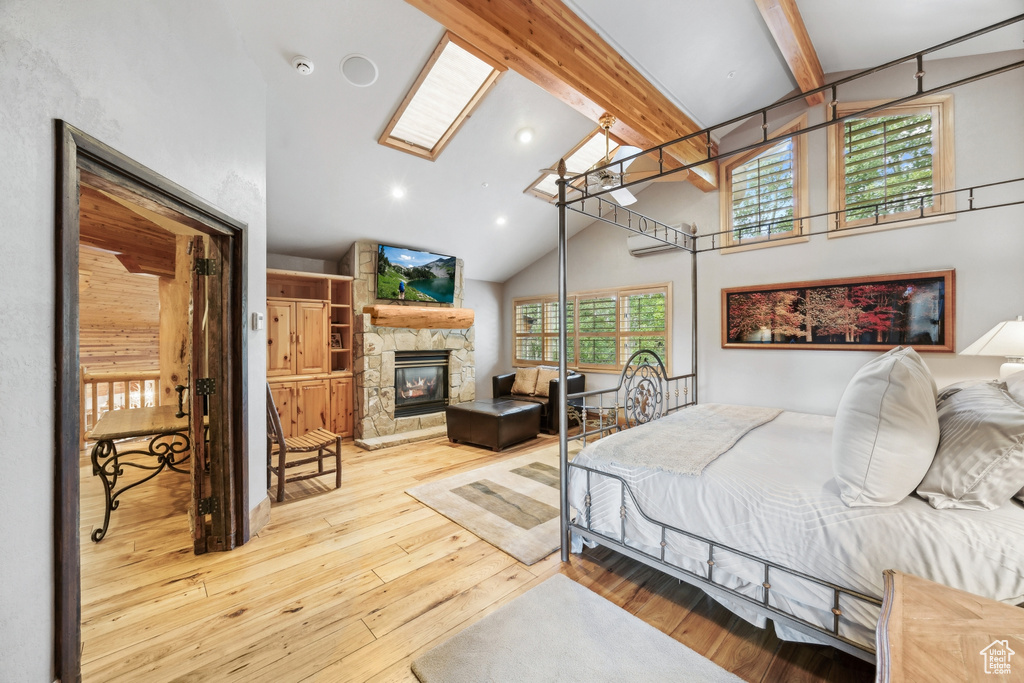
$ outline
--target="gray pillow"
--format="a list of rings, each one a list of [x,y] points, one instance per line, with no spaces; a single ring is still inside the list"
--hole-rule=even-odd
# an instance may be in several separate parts
[[[894,505],[907,497],[921,482],[933,459],[939,438],[939,432],[935,404],[936,389],[930,372],[914,349],[898,347],[866,363],[850,381],[839,403],[834,425],[832,447],[832,464],[843,502],[850,507]]]
[[[933,462],[917,491],[936,509],[958,509],[989,510],[999,507],[1021,492],[1024,481],[1024,408],[1013,399],[1002,383],[973,381],[954,384],[939,392],[937,407],[940,430],[940,442]]]

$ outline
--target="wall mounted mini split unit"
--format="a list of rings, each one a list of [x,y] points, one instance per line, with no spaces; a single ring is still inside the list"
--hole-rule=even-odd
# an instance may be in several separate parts
[[[631,256],[640,257],[670,251],[681,251],[680,246],[689,246],[691,242],[692,226],[686,222],[677,227],[680,233],[670,232],[661,226],[656,226],[641,234],[637,233],[628,235],[626,242],[628,250]]]

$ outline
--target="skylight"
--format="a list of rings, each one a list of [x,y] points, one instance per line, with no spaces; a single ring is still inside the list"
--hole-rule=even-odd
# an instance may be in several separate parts
[[[606,154],[605,143],[605,135],[603,129],[598,128],[585,138],[571,150],[565,158],[568,176],[582,174],[603,160]],[[541,177],[524,191],[549,201],[557,198],[557,175],[550,173]],[[613,156],[619,144],[613,139],[609,141],[608,154]]]
[[[446,33],[426,64],[379,140],[381,144],[432,160],[436,158],[505,68],[490,60],[474,48],[450,33]]]

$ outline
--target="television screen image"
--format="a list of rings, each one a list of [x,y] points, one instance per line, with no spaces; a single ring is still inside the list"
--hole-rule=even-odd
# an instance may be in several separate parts
[[[377,299],[429,302],[454,303],[456,257],[380,244],[378,248],[377,269]]]

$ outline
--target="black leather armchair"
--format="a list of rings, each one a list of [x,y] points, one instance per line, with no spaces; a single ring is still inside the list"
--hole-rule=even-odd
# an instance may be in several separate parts
[[[546,433],[553,434],[559,432],[559,421],[561,416],[566,414],[565,409],[559,407],[558,379],[554,379],[549,382],[548,396],[512,394],[512,388],[515,378],[515,372],[492,377],[492,398],[497,399],[508,399],[538,403],[541,407],[541,430]],[[567,378],[567,390],[569,394],[585,392],[585,375],[571,371]],[[569,401],[573,404],[580,404],[579,400]]]

